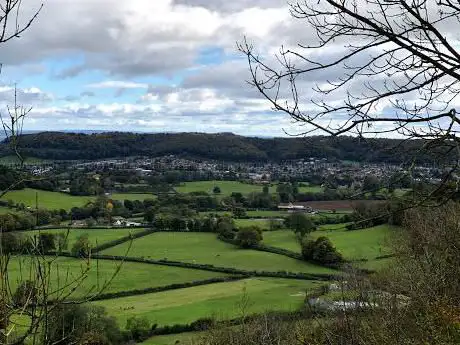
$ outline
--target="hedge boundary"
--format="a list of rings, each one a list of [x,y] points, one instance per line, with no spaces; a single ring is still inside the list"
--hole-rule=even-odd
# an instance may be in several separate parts
[[[92,297],[87,297],[91,301],[95,301],[127,297],[147,294],[163,292],[167,291],[193,287],[213,284],[218,283],[230,282],[242,280],[248,278],[247,276],[239,275],[229,275],[231,276],[219,277],[211,278],[203,280],[197,280],[189,282],[177,283],[172,284],[163,286],[155,287],[151,287],[142,289],[126,290],[117,292],[103,293],[97,295]],[[73,301],[69,301],[68,304],[72,304],[81,303],[80,299]]]
[[[112,241],[106,242],[96,247],[92,248],[91,249],[91,253],[94,254],[106,249],[108,249],[124,243],[133,240],[158,232],[157,230],[150,228],[151,229],[146,229],[137,233],[128,235]]]
[[[120,261],[142,263],[167,266],[195,269],[214,272],[245,276],[248,277],[264,277],[283,278],[290,279],[311,280],[330,281],[340,278],[336,275],[329,274],[311,273],[280,271],[275,272],[271,271],[244,270],[235,268],[224,267],[220,267],[208,264],[200,264],[188,263],[177,261],[148,259],[142,258],[96,254],[91,256],[93,259],[106,260]],[[79,257],[71,254],[68,257]]]
[[[312,261],[308,261],[303,258],[302,254],[295,252],[282,248],[264,245],[265,244],[258,244],[253,246],[247,249],[251,249],[281,255],[305,262],[308,262],[317,266],[325,267],[330,269],[339,270],[341,266],[335,265],[330,265],[320,264],[317,262]],[[238,243],[234,240],[230,240],[217,237],[222,241],[233,245],[238,246]]]

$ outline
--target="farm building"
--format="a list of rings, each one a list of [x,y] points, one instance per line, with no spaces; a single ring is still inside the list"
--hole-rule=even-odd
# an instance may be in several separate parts
[[[290,203],[288,204],[282,204],[278,205],[278,209],[281,210],[285,210],[292,213],[293,212],[302,212],[311,213],[315,211],[309,206],[302,205]]]

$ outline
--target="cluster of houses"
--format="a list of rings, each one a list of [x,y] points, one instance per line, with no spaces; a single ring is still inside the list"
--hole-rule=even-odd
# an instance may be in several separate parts
[[[142,223],[137,222],[125,219],[125,218],[117,216],[112,218],[112,224],[113,226],[122,227],[137,227],[142,226]]]

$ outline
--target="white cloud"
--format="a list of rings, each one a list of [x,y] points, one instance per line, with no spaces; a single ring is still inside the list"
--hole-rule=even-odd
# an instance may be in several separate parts
[[[2,60],[10,71],[30,70],[34,76],[48,72],[52,76],[50,82],[59,83],[61,79],[76,79],[81,73],[97,71],[101,81],[85,83],[56,98],[35,82],[21,90],[21,97],[35,106],[33,124],[42,125],[49,119],[50,124],[58,126],[110,126],[134,129],[138,126],[159,131],[174,127],[209,130],[223,129],[241,133],[275,131],[281,136],[284,129],[294,132],[296,127],[285,114],[272,112],[270,104],[251,86],[246,83],[250,76],[246,60],[236,52],[236,43],[246,35],[255,45],[265,61],[275,62],[273,55],[281,45],[306,53],[297,43],[311,43],[315,33],[303,20],[291,19],[286,0],[132,0],[128,1],[110,0],[47,0],[44,8],[37,21],[21,38],[1,47]],[[340,66],[334,69],[318,71],[298,80],[299,99],[303,112],[312,112],[316,110],[311,100],[319,97],[311,90],[314,85],[340,77]],[[338,57],[343,51],[343,42],[337,42],[334,49],[307,52],[308,56],[326,62]],[[22,21],[26,21],[42,0],[28,0],[28,8],[24,7]],[[0,101],[11,101],[11,86],[0,86]],[[355,79],[348,89],[357,93],[365,90],[363,79]],[[47,72],[45,60],[66,58],[66,63],[56,65]],[[338,104],[344,99],[344,91],[329,94],[329,101]],[[376,108],[376,112],[392,111],[387,101]],[[289,87],[284,87],[278,97],[289,99]],[[107,92],[96,92],[103,89],[113,89],[113,96],[102,96]],[[123,102],[114,103],[113,97],[123,96]],[[296,59],[297,68],[307,62]],[[345,114],[338,114],[333,120],[338,122]],[[203,57],[203,51],[211,51],[210,57]],[[377,86],[384,80],[372,78]],[[129,97],[138,97],[130,103],[125,100]],[[145,94],[131,96],[138,91]]]
[[[87,87],[92,88],[98,88],[102,89],[107,88],[112,88],[133,89],[146,89],[148,88],[148,84],[144,83],[138,83],[126,81],[116,81],[110,80],[112,81],[105,81],[97,83],[95,83],[87,85]]]

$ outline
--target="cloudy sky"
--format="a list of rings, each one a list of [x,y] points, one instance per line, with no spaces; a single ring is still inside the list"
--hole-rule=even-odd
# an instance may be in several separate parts
[[[298,23],[292,20],[285,0],[132,0],[128,1],[110,0],[46,0],[42,10],[33,26],[19,38],[1,46],[2,73],[0,77],[0,102],[4,105],[12,100],[12,85],[17,82],[20,102],[34,107],[26,123],[27,129],[51,130],[71,129],[130,130],[151,132],[174,131],[232,132],[245,135],[282,136],[285,130],[292,132],[296,128],[285,114],[272,112],[269,105],[245,81],[249,79],[247,62],[236,48],[236,43],[246,35],[256,44],[262,54],[271,54],[282,44],[289,43],[301,30]],[[39,0],[23,0],[22,21],[27,19],[40,4]]]

